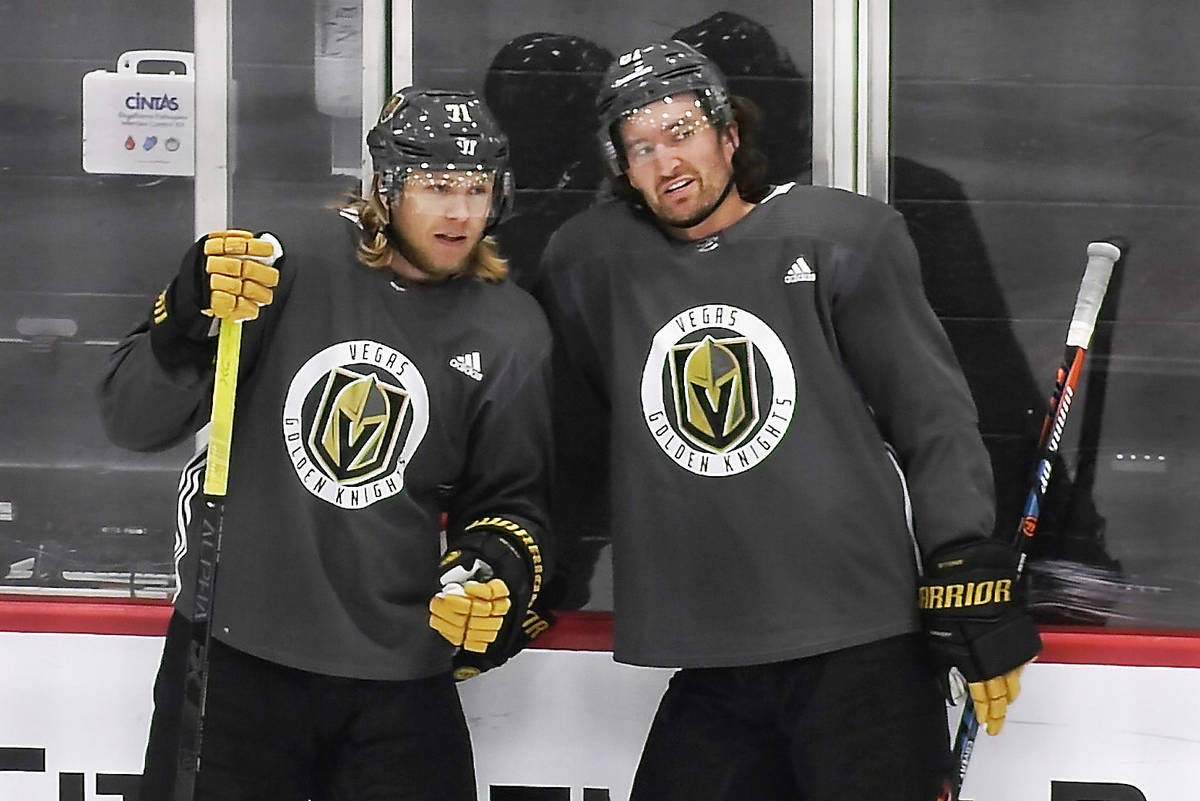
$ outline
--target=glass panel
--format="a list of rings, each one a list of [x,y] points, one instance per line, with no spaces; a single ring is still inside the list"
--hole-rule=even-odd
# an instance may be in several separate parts
[[[280,14],[278,4],[260,0],[236,0],[233,5],[233,112],[230,125],[233,153],[231,223],[245,227],[289,233],[288,246],[303,248],[303,219],[320,214],[352,191],[358,191],[361,147],[362,0],[310,0],[289,6],[288,14]]]
[[[175,270],[180,244],[190,240],[193,215],[191,177],[84,173],[81,156],[83,75],[94,70],[114,71],[118,55],[130,49],[192,50],[192,3],[173,0],[148,5],[130,0],[75,4],[66,10],[33,0],[5,2],[0,31],[0,241],[4,242],[0,290],[0,593],[27,593],[167,597],[172,566],[173,526],[171,503],[179,469],[191,445],[154,455],[128,453],[109,443],[101,427],[92,392],[115,342],[149,312],[154,298]],[[162,71],[163,64],[146,64],[142,71]],[[138,148],[155,146],[143,138]]]
[[[601,188],[603,173],[596,144],[593,103],[602,73],[614,56],[645,41],[675,37],[690,42],[711,57],[728,75],[732,92],[754,99],[765,112],[763,149],[772,162],[771,180],[809,180],[811,133],[812,16],[810,3],[776,3],[753,0],[740,4],[738,13],[720,10],[729,4],[703,0],[669,0],[652,4],[623,0],[601,4],[539,0],[484,4],[466,0],[415,0],[414,9],[416,82],[442,87],[466,88],[481,92],[511,139],[517,198],[515,214],[497,233],[516,282],[536,291],[538,259],[551,233],[566,219],[590,205]],[[585,540],[583,562],[596,565],[592,576],[574,587],[567,605],[592,609],[611,609],[611,582],[604,540]]]
[[[974,391],[996,469],[999,500],[998,531],[1014,533],[1030,483],[1034,447],[1090,241],[1121,234],[1133,245],[1113,278],[1044,508],[1031,569],[1035,604],[1045,621],[1200,627],[1200,547],[1194,531],[1200,508],[1200,421],[1195,400],[1200,390],[1200,276],[1194,268],[1200,213],[1200,125],[1197,121],[1200,5],[1178,0],[1147,6],[1114,0],[1041,0],[1018,4],[963,4],[949,0],[893,3],[893,185],[896,205],[906,214],[922,257],[927,291],[954,342]]]

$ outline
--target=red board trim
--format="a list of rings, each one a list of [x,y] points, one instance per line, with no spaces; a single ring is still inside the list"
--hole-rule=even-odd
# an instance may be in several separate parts
[[[1041,630],[1045,648],[1038,661],[1047,663],[1200,668],[1200,631],[1174,631],[1107,629],[1088,627],[1045,627]],[[35,633],[70,633],[111,635],[160,636],[164,634],[171,607],[159,602],[49,600],[39,598],[11,597],[0,600],[0,631]],[[608,612],[558,612],[558,624],[536,641],[536,648],[552,650],[612,651],[612,618]]]

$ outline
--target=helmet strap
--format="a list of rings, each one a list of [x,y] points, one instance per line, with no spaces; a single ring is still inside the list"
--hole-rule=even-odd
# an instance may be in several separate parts
[[[707,220],[724,202],[736,184],[735,177],[732,173],[719,197],[707,211],[697,219],[689,220],[687,226],[670,226],[673,228],[692,228],[701,224]]]

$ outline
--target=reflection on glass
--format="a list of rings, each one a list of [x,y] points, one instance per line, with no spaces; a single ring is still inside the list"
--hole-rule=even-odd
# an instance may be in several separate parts
[[[997,475],[998,536],[1013,536],[1032,477],[1033,450],[1090,241],[1120,234],[1133,244],[1114,276],[1051,481],[1028,571],[1034,607],[1045,622],[1186,626],[1200,625],[1200,547],[1191,535],[1200,507],[1193,489],[1200,478],[1200,419],[1194,411],[1200,337],[1194,245],[1178,232],[1196,229],[1200,193],[1200,130],[1182,121],[1180,109],[1195,106],[1195,91],[1179,81],[1200,67],[1200,55],[1186,32],[1200,21],[1200,9],[1187,2],[1167,3],[1175,24],[1164,27],[1117,3],[1039,2],[1020,8],[999,5],[982,12],[935,0],[893,5],[893,187],[921,255],[927,292],[947,328],[971,384]]]
[[[95,407],[92,391],[112,347],[132,321],[146,314],[173,269],[176,244],[191,239],[192,178],[141,174],[89,174],[82,171],[82,77],[94,70],[113,71],[119,53],[140,49],[192,51],[191,2],[79,4],[68,13],[51,13],[37,0],[17,0],[4,5],[5,26],[0,27],[0,110],[0,235],[5,243],[0,290],[0,593],[167,598],[171,588],[173,529],[171,500],[186,448],[146,457],[124,452],[106,441]],[[178,65],[148,60],[138,70],[159,73]]]
[[[678,37],[708,55],[726,74],[732,93],[752,99],[766,115],[761,147],[771,161],[770,181],[810,180],[811,128],[811,16],[807,9],[762,2],[746,2],[736,14],[706,0],[674,0],[649,6],[629,0],[583,7],[529,0],[506,6],[503,14],[480,13],[479,6],[466,0],[414,3],[415,57],[414,72],[418,83],[480,90],[509,137],[517,190],[514,214],[496,233],[517,282],[537,295],[540,287],[538,261],[549,237],[558,226],[606,193],[606,169],[601,160],[594,103],[602,75],[615,56],[637,42]],[[559,562],[573,568],[561,604],[568,608],[611,609],[611,582],[605,558],[604,511],[567,497],[556,514],[560,534],[568,538],[570,554]],[[589,486],[597,479],[581,453],[590,452],[603,461],[603,447],[599,442],[586,446],[574,442],[569,459],[559,459],[562,485]]]

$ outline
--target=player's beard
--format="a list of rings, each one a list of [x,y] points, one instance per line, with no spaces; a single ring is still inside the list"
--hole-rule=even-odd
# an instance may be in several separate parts
[[[735,185],[735,179],[731,173],[718,197],[706,206],[686,219],[678,221],[659,215],[662,220],[672,227],[682,229],[689,229],[699,225],[709,218],[725,200]]]
[[[458,263],[448,267],[436,264],[422,254],[420,250],[410,245],[403,236],[398,235],[389,228],[388,235],[394,248],[414,269],[436,282],[454,277],[465,272],[468,266],[475,257],[479,245],[478,241]]]
[[[651,203],[647,200],[647,204],[656,217],[663,223],[673,228],[682,229],[689,229],[701,224],[713,214],[725,200],[735,185],[735,175],[731,168],[721,184],[721,190],[712,199],[703,199],[703,204],[693,212],[685,216],[673,215],[666,209],[665,204]],[[710,184],[706,177],[693,169],[692,173],[701,184],[703,192],[710,193],[710,187],[715,187],[715,184]]]

